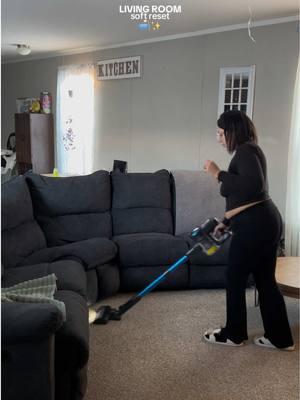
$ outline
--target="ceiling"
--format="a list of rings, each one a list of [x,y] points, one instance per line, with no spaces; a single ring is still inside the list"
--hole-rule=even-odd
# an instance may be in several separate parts
[[[34,58],[41,58],[59,54],[68,54],[124,44],[130,42],[155,40],[168,35],[176,35],[238,24],[247,24],[250,14],[248,6],[251,6],[252,19],[254,23],[264,20],[286,17],[295,16],[299,13],[299,5],[298,0],[187,0],[152,1],[138,0],[133,2],[129,0],[63,0],[2,0],[2,62],[16,61]],[[176,5],[181,6],[181,14],[170,14],[170,20],[161,22],[159,29],[144,31],[138,28],[138,23],[130,20],[129,14],[120,13],[119,6],[132,5]],[[31,45],[32,53],[26,57],[16,54],[16,48],[12,45],[17,43]]]

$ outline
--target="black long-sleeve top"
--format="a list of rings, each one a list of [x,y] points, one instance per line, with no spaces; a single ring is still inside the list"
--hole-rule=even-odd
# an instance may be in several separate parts
[[[260,201],[269,199],[268,188],[266,159],[260,147],[254,143],[250,142],[246,142],[238,146],[228,168],[228,172],[224,171],[220,171],[218,175],[218,179],[221,183],[220,190],[221,195],[226,198],[226,211],[248,204],[252,202]]]

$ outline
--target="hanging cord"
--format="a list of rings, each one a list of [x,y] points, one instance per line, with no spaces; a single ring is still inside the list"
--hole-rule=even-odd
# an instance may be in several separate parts
[[[252,11],[249,5],[248,7],[249,13],[248,28],[248,34],[250,39],[255,43],[257,42],[255,40],[251,33],[251,28],[253,24],[252,21]]]

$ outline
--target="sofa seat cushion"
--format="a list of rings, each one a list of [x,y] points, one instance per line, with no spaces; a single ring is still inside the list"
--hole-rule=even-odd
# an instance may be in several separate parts
[[[85,240],[61,246],[52,247],[43,249],[32,254],[24,260],[22,261],[21,265],[28,265],[46,262],[53,262],[62,259],[75,259],[82,263],[86,270],[92,269],[99,265],[105,264],[113,259],[117,253],[117,248],[114,242],[106,238],[94,238]]]
[[[210,256],[206,255],[201,249],[200,247],[193,252],[190,257],[190,264],[206,266],[214,265],[216,266],[227,265],[228,261],[228,257],[230,244],[231,240],[229,238],[219,249],[216,253]],[[186,240],[190,248],[197,242],[190,238],[190,233],[186,233],[179,236]]]
[[[117,245],[119,250],[120,267],[147,266],[155,266],[170,265],[185,254],[188,249],[188,245],[184,239],[169,234],[159,233],[141,233],[137,234],[131,234],[116,236],[113,239]]]
[[[13,268],[5,270],[2,280],[2,287],[9,287],[22,282],[43,277],[44,276],[54,273],[57,278],[57,286],[58,290],[71,290],[78,293],[85,298],[87,291],[87,283],[86,274],[82,265],[75,261],[69,260],[64,260],[51,263],[46,263]]]
[[[72,242],[76,242],[95,237],[111,237],[112,233],[111,223],[111,214],[108,212],[96,213],[75,214],[69,215],[55,216],[51,217],[45,216],[39,216],[38,221],[43,230],[47,239],[47,245],[51,247],[64,245]]]

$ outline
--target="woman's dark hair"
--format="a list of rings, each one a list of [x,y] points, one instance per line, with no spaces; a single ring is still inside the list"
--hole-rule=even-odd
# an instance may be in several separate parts
[[[221,114],[217,122],[218,127],[224,130],[226,142],[227,149],[230,154],[236,150],[237,146],[242,144],[246,142],[251,142],[258,143],[256,129],[253,123],[249,117],[243,112],[238,110],[231,110],[225,112]]]

